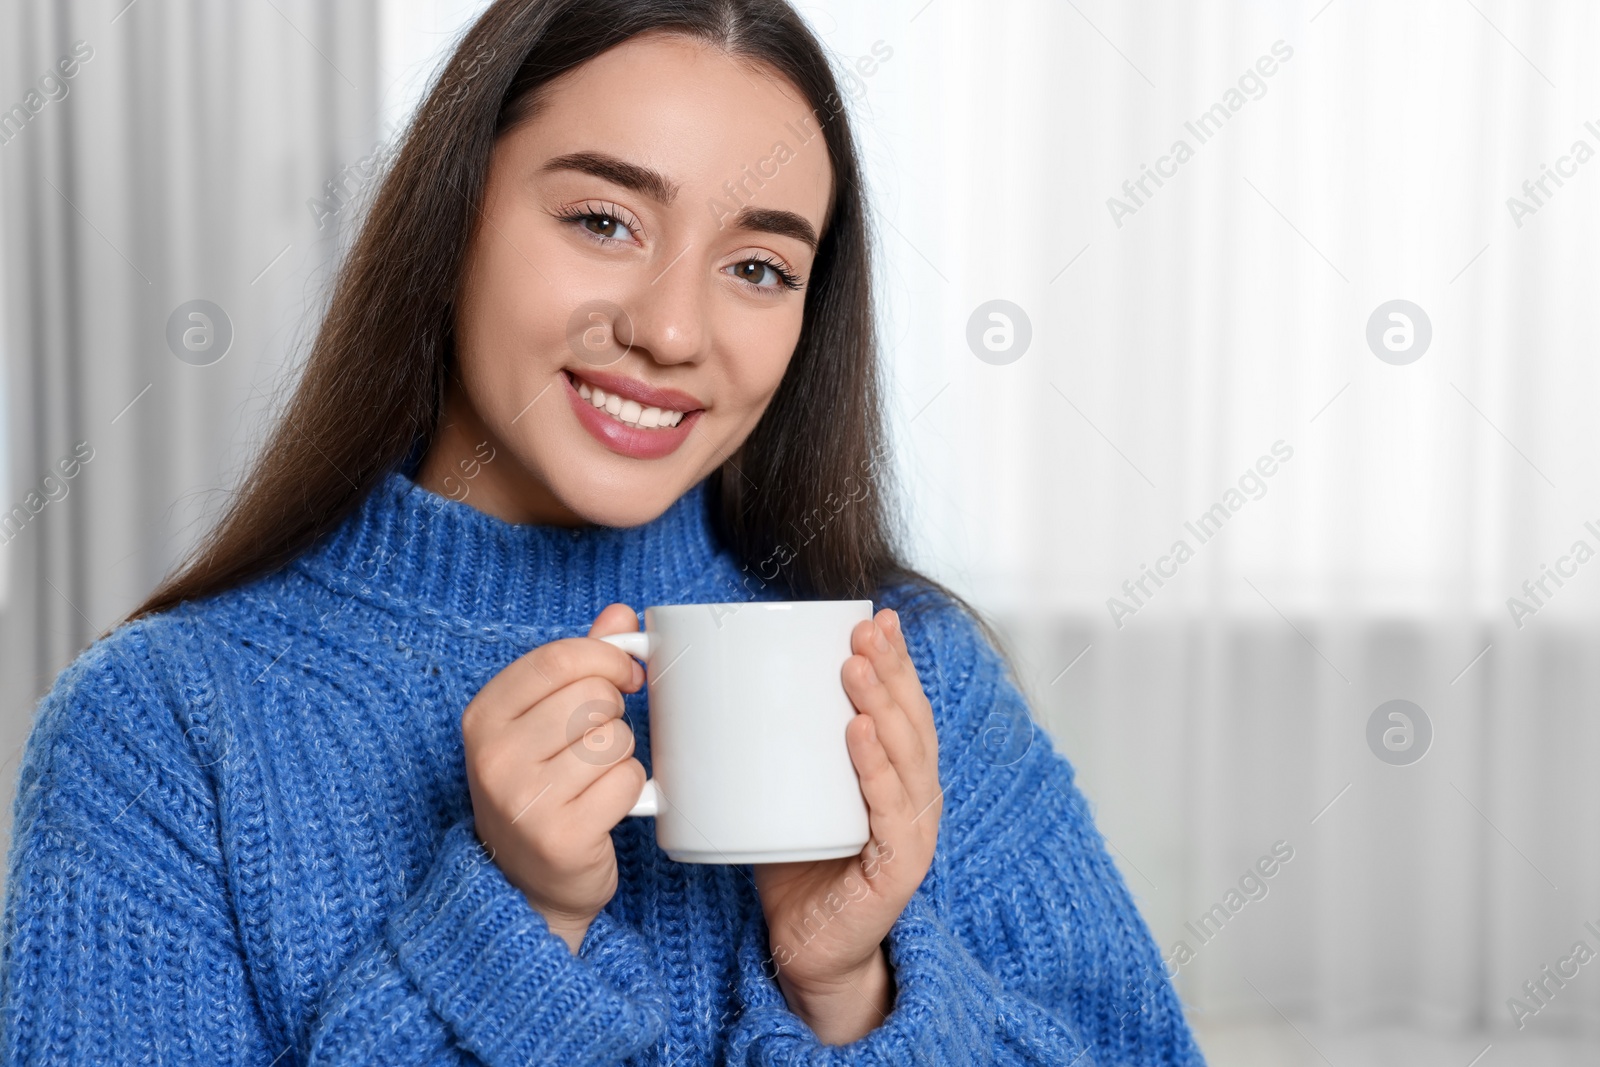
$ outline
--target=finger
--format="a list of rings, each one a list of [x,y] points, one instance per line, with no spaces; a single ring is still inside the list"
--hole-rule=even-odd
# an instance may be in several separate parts
[[[871,717],[878,740],[908,788],[920,789],[936,776],[936,769],[931,767],[928,750],[914,723],[877,678],[869,661],[860,656],[853,656],[846,664],[843,672],[846,691],[860,712]]]
[[[931,729],[933,716],[931,708],[898,626],[897,616],[889,609],[884,609],[871,621],[875,631],[866,631],[863,652],[872,662],[880,678],[893,696],[916,722],[925,721]]]
[[[567,685],[581,678],[594,677],[604,679],[621,691],[630,692],[637,690],[644,679],[636,661],[621,649],[592,637],[559,639],[538,647],[515,660],[486,684],[473,699],[468,710],[488,721],[507,722],[519,717]]]
[[[847,693],[858,711],[871,715],[880,739],[898,766],[908,767],[920,759],[921,741],[909,717],[879,677],[870,659],[859,654],[849,657],[841,671],[841,677]]]
[[[896,612],[884,608],[869,624],[862,624],[859,642],[883,685],[905,714],[920,742],[921,772],[908,774],[915,790],[924,789],[937,782],[938,739],[933,711],[909,656]]]
[[[639,628],[637,615],[631,607],[622,603],[613,603],[602,609],[589,629],[588,636],[593,637],[609,636],[615,634],[637,632]]]
[[[911,817],[911,798],[888,753],[873,729],[875,721],[863,713],[850,723],[847,729],[847,740],[869,814],[869,826],[873,839],[880,841],[898,839],[897,829],[904,826]]]
[[[620,763],[626,762],[634,752],[635,738],[630,726],[621,718],[622,704],[613,689],[611,699],[584,699],[574,707],[567,731],[574,739],[542,760],[532,755],[535,746],[549,747],[549,736],[529,737],[531,715],[515,721],[501,736],[499,741],[527,754],[511,761],[513,772],[529,783],[526,792],[538,804],[523,802],[518,818],[534,806],[545,812],[557,810],[573,801]],[[587,696],[589,679],[561,691],[552,701],[568,702]],[[560,746],[560,733],[554,742]]]
[[[916,668],[915,661],[911,655],[909,647],[898,611],[893,609],[883,609],[875,618],[882,624],[891,646],[903,656],[906,663],[910,665],[911,673],[918,677],[918,692],[922,695],[923,703],[927,702],[926,692],[921,688],[920,675]],[[931,704],[928,709],[931,717]]]
[[[918,814],[913,821],[922,816],[942,794],[939,772],[938,738],[933,710],[912,661],[899,614],[895,609],[879,610],[872,621],[882,632],[890,648],[885,668],[889,675],[879,679],[905,712],[923,743],[923,760],[917,773],[903,775],[908,791],[918,808]],[[861,635],[864,644],[877,654],[873,665],[886,660],[884,651],[864,627]]]
[[[554,757],[556,762],[563,763],[575,761],[602,773],[633,755],[637,741],[632,726],[624,713],[610,714],[592,708],[584,712],[591,722],[569,732],[578,734],[573,741]],[[584,778],[584,788],[592,781],[594,776]]]
[[[568,810],[579,819],[613,828],[640,799],[646,776],[643,766],[637,759],[630,758],[622,760],[608,768],[568,804]]]
[[[589,637],[610,637],[615,633],[638,633],[638,614],[625,603],[611,603],[603,608],[589,627]],[[645,685],[645,670],[634,660],[634,687]]]
[[[619,634],[639,632],[638,616],[631,607],[622,603],[614,603],[601,610],[590,628],[588,636],[596,638]],[[646,679],[644,668],[634,659],[633,672],[634,688],[642,686]]]
[[[607,679],[592,676],[579,679],[560,689],[502,727],[493,743],[521,753],[531,762],[546,762],[554,760],[565,750],[579,744],[591,752],[599,749],[601,740],[593,734],[624,714],[625,706],[619,689]]]

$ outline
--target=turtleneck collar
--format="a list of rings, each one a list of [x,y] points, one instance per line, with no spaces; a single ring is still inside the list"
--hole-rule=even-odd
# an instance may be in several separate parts
[[[296,567],[322,584],[397,611],[455,619],[477,626],[586,628],[602,606],[621,601],[638,610],[653,604],[739,600],[739,566],[716,538],[708,505],[707,481],[696,484],[653,521],[631,529],[596,526],[576,528],[510,523],[423,487],[396,470],[374,487],[354,514],[296,561]]]

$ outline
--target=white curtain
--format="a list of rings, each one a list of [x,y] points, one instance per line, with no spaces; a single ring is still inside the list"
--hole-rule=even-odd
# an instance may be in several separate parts
[[[307,0],[222,5],[189,0],[137,0],[133,4],[18,0],[0,7],[0,192],[3,196],[7,462],[0,506],[0,565],[6,576],[0,615],[0,768],[7,828],[18,760],[37,699],[62,667],[138,602],[185,552],[222,505],[313,332],[327,273],[362,183],[348,171],[375,150],[380,89],[374,5],[367,0],[333,5]],[[169,344],[169,319],[193,299],[212,303],[210,348]],[[183,312],[179,331],[208,328]]]
[[[1595,852],[1600,563],[1570,557],[1576,540],[1599,552],[1600,482],[1587,447],[1596,392],[1600,115],[1596,78],[1600,12],[1583,3],[1111,3],[1100,0],[852,6],[839,0],[807,8],[845,65],[883,43],[894,53],[856,92],[884,249],[885,336],[895,370],[896,427],[919,559],[1003,622],[1039,717],[1069,756],[1164,951],[1185,940],[1194,951],[1176,981],[1198,1021],[1291,1018],[1319,1047],[1358,1027],[1487,1034],[1507,1063],[1534,1038],[1600,1033],[1600,982],[1583,971],[1539,1004],[1521,988],[1583,941],[1600,952],[1600,862]],[[1025,353],[974,353],[968,319],[996,298],[1020,306],[1032,331]],[[1399,353],[1367,341],[1369,317],[1393,299],[1420,306],[1432,330],[1426,351]],[[1433,734],[1425,758],[1406,766],[1380,760],[1407,727],[1383,714],[1376,750],[1366,736],[1374,711],[1395,698],[1420,706]],[[1190,931],[1281,840],[1294,855],[1235,909],[1207,942]],[[1531,600],[1521,587],[1549,565],[1571,574]],[[1540,1010],[1515,1030],[1508,997]],[[1513,620],[1509,597],[1538,610]]]

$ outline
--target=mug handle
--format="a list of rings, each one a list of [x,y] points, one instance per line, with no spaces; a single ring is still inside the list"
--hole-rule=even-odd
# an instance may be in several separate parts
[[[648,660],[651,642],[648,632],[630,632],[600,637],[600,640],[619,648],[643,662]],[[659,814],[661,796],[656,779],[646,780],[639,799],[626,815],[630,816],[655,816]]]

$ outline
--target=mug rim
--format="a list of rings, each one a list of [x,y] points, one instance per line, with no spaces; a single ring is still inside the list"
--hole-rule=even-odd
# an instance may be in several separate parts
[[[833,607],[866,605],[870,611],[875,603],[869,599],[860,598],[844,600],[801,600],[767,601],[711,602],[700,602],[654,605],[647,606],[644,611],[653,611],[687,609],[704,609],[711,608],[735,610],[754,607],[769,610],[791,610],[796,607]]]

